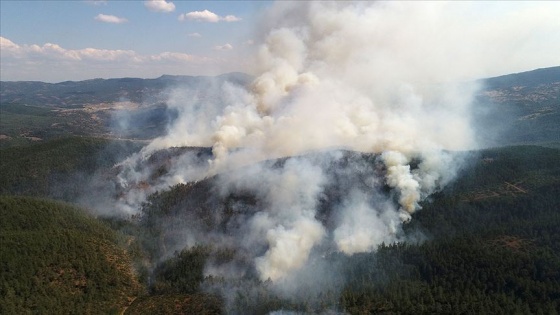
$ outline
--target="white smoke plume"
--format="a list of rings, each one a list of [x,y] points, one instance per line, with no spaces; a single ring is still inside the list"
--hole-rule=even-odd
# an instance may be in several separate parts
[[[458,167],[452,151],[470,148],[474,145],[469,118],[469,106],[475,87],[460,82],[470,70],[461,64],[472,65],[472,51],[461,48],[463,26],[452,23],[454,17],[445,15],[447,3],[377,2],[279,2],[272,7],[261,26],[261,44],[257,48],[254,72],[258,74],[248,90],[228,83],[215,88],[220,94],[220,102],[214,103],[199,98],[198,92],[177,90],[169,101],[179,112],[179,117],[170,128],[167,136],[156,139],[139,154],[122,163],[121,186],[128,187],[146,180],[147,174],[137,167],[157,149],[184,146],[205,146],[213,149],[207,165],[189,165],[190,158],[177,158],[181,166],[175,167],[149,190],[130,189],[124,199],[129,211],[133,211],[148,193],[179,182],[192,182],[218,174],[222,195],[237,190],[251,191],[262,200],[259,211],[243,225],[244,234],[236,241],[253,255],[254,267],[262,280],[282,281],[305,265],[318,247],[334,248],[349,255],[376,250],[378,245],[401,240],[401,225],[410,219],[425,198],[452,180]],[[311,152],[345,150],[381,155],[367,167],[351,166],[337,172],[364,175],[364,184],[359,188],[342,190],[335,222],[328,226],[318,218],[319,200],[332,197],[325,193],[333,166],[343,160],[343,154],[332,152],[325,158],[302,158]],[[274,168],[257,162],[279,158],[287,158],[283,166]],[[380,192],[384,185],[392,189],[390,197]]]
[[[395,211],[393,205],[389,203],[382,204],[381,207],[374,208],[367,202],[368,197],[363,195],[363,193],[359,193],[350,197],[348,203],[344,208],[343,215],[340,225],[334,232],[334,240],[338,249],[343,252],[350,255],[357,253],[375,251],[378,245],[384,243],[389,244],[397,240],[397,233],[402,222],[399,217],[399,213]]]

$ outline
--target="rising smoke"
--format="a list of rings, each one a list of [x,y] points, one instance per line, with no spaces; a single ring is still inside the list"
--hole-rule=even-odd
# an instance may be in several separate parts
[[[429,195],[441,189],[454,178],[459,163],[452,151],[473,147],[469,116],[469,105],[476,86],[458,83],[468,71],[460,64],[467,56],[458,46],[462,28],[448,23],[451,18],[444,15],[446,3],[352,2],[281,2],[274,4],[261,25],[260,44],[256,53],[255,78],[248,88],[232,84],[223,84],[216,88],[220,100],[213,103],[197,97],[196,91],[177,89],[168,102],[180,113],[166,136],[158,138],[140,152],[120,164],[119,184],[124,190],[118,207],[128,213],[137,213],[148,194],[178,183],[191,183],[213,177],[215,186],[212,192],[219,198],[238,191],[251,192],[258,200],[256,212],[219,237],[206,238],[192,226],[187,226],[197,243],[221,241],[242,248],[260,279],[287,283],[298,280],[293,275],[309,269],[307,264],[327,251],[338,251],[349,255],[376,250],[380,244],[405,240],[401,228]],[[181,146],[212,147],[212,153],[203,163],[191,152],[173,157],[168,172],[155,180],[141,165],[158,150]],[[209,265],[206,273],[227,277],[244,275],[242,270]],[[347,161],[350,152],[367,155],[367,160]],[[274,159],[283,159],[280,167]]]

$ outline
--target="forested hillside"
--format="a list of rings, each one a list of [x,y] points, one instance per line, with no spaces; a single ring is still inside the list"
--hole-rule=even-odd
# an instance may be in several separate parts
[[[369,252],[346,255],[327,241],[312,248],[306,271],[295,272],[296,284],[260,279],[254,258],[264,255],[268,243],[250,253],[244,242],[253,235],[246,230],[266,220],[266,197],[233,181],[228,184],[239,189],[223,189],[220,173],[181,183],[161,180],[189,167],[207,167],[214,157],[211,147],[169,147],[139,158],[133,166],[118,164],[147,144],[139,139],[163,133],[171,117],[165,104],[121,110],[141,126],[95,138],[121,108],[84,105],[88,99],[107,103],[125,91],[132,102],[143,102],[152,91],[163,91],[165,85],[199,82],[203,87],[212,80],[165,76],[148,82],[138,79],[95,80],[54,84],[16,82],[3,86],[0,109],[0,314],[269,314],[280,311],[313,314],[560,314],[560,145],[558,117],[560,101],[560,66],[486,80],[474,108],[473,120],[479,125],[479,137],[494,147],[468,152],[453,152],[458,171],[452,182],[428,197],[397,232],[399,241],[382,244]],[[331,240],[341,215],[344,198],[356,191],[374,190],[381,206],[393,203],[400,197],[386,180],[387,167],[380,154],[340,150],[310,151],[291,159],[324,161],[323,180],[314,205],[313,219],[325,228],[325,239]],[[286,169],[289,158],[262,161],[248,166],[270,170],[266,173],[256,171],[243,180],[253,181]],[[141,195],[130,212],[118,210],[131,190]],[[422,161],[413,158],[403,167],[416,171]],[[139,181],[121,182],[119,176],[127,171]],[[239,85],[249,79],[244,75],[232,75]],[[117,135],[125,134],[137,139],[116,140]],[[304,166],[292,174],[301,176]],[[226,176],[235,175],[235,170],[228,170]]]
[[[0,236],[1,240],[0,253],[1,259],[0,314],[25,314],[29,313],[54,314],[82,313],[87,314],[117,314],[126,308],[135,297],[143,292],[143,287],[132,268],[132,258],[119,244],[127,241],[115,232],[83,211],[70,205],[47,200],[24,197],[0,196]]]
[[[236,258],[235,247],[228,250],[209,247],[186,249],[154,270],[155,281],[150,290],[154,293],[192,294],[203,288],[211,288],[217,284],[236,287],[236,298],[228,306],[228,312],[262,314],[280,309],[316,313],[329,309],[343,310],[352,314],[375,313],[447,313],[492,314],[504,312],[527,314],[554,314],[560,306],[560,234],[557,228],[560,220],[560,150],[530,146],[486,150],[467,154],[475,159],[456,183],[427,202],[405,228],[410,241],[399,244],[387,244],[374,253],[347,256],[337,253],[327,254],[323,263],[332,266],[335,280],[317,294],[303,286],[296,295],[306,298],[294,300],[277,295],[269,284],[250,277],[234,284],[225,279],[203,277],[201,266],[205,259],[228,261]],[[183,216],[197,222],[209,231],[226,227],[232,221],[248,214],[232,212],[228,205],[246,203],[251,204],[255,202],[254,196],[229,196],[224,201],[223,213],[216,215],[195,207],[185,207],[192,198],[198,198],[197,204],[208,204],[208,182],[202,182],[194,186],[178,185],[170,191],[152,196],[140,224],[153,235],[145,247],[162,255],[161,248],[172,247],[173,229]]]
[[[110,170],[116,163],[132,153],[140,149],[142,144],[128,141],[113,141],[84,137],[72,137],[58,139],[30,146],[20,146],[0,149],[0,194],[25,195],[49,197],[73,202],[92,182],[94,175]]]
[[[256,209],[257,197],[242,193],[216,200],[209,181],[180,185],[153,195],[145,206],[144,215],[132,221],[110,218],[99,221],[88,217],[80,210],[59,203],[22,197],[2,197],[2,262],[4,266],[2,299],[10,299],[9,310],[32,310],[49,309],[54,301],[66,300],[59,310],[92,307],[101,298],[107,310],[118,309],[139,296],[127,310],[127,314],[143,314],[155,309],[167,309],[166,313],[246,313],[263,314],[280,309],[314,313],[329,309],[355,314],[384,312],[389,313],[468,313],[477,314],[503,312],[553,314],[560,306],[560,234],[557,228],[560,222],[560,150],[535,146],[517,146],[463,153],[469,165],[461,171],[459,179],[445,190],[433,196],[404,228],[409,241],[399,244],[385,244],[374,253],[349,256],[334,252],[327,254],[322,263],[332,266],[335,277],[318,292],[301,287],[299,295],[312,292],[307,298],[294,300],[277,294],[268,283],[249,276],[231,284],[228,279],[204,276],[204,267],[208,261],[228,263],[238,259],[235,248],[197,246],[173,252],[175,236],[185,227],[180,224],[184,219],[206,231],[225,228],[249,213],[241,213],[238,209]],[[116,152],[127,153],[136,148],[133,144],[119,145],[107,151],[108,141],[76,138],[55,141],[29,147],[2,149],[2,172],[3,194],[29,194],[71,199],[73,190],[64,190],[68,194],[53,195],[49,187],[61,186],[60,182],[76,180],[72,175],[77,169],[89,175],[96,169],[105,167],[109,175]],[[374,163],[376,157],[348,152],[348,163]],[[135,267],[135,273],[115,267],[106,255],[113,255]],[[225,300],[213,288],[231,285],[236,295]],[[140,294],[139,276],[148,288],[148,295]],[[324,200],[322,216],[328,220],[329,204]],[[96,290],[90,291],[85,284],[102,283]],[[58,294],[47,293],[56,285]],[[161,160],[171,153],[160,152]],[[164,163],[156,167],[163,174]],[[73,284],[67,290],[63,281]],[[41,293],[50,296],[42,302]],[[131,259],[124,250],[134,253]]]

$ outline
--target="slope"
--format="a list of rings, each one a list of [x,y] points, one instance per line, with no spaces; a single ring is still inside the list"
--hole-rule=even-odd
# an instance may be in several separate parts
[[[196,292],[224,287],[235,297],[226,304],[228,312],[234,314],[265,314],[280,309],[312,313],[335,309],[355,314],[387,312],[407,314],[428,313],[494,313],[502,311],[528,313],[551,313],[560,306],[557,302],[560,298],[560,234],[557,227],[560,223],[560,150],[535,146],[518,146],[463,153],[471,164],[464,169],[456,182],[424,204],[422,210],[414,214],[412,221],[405,226],[406,243],[382,245],[376,252],[348,256],[326,249],[322,259],[314,263],[315,268],[325,268],[322,280],[312,278],[292,289],[290,298],[277,291],[272,283],[258,281],[250,272],[240,279],[205,277],[199,267],[201,258],[184,260],[205,249],[206,262],[213,265],[250,264],[235,243],[221,244],[214,242],[184,249],[155,268],[153,292],[166,288],[177,288],[179,283],[189,283],[189,288],[197,288],[192,279],[198,279],[200,287]],[[236,194],[217,197],[212,178],[196,183],[175,186],[171,190],[154,194],[146,205],[140,225],[151,233],[150,242],[143,243],[156,258],[167,255],[166,250],[177,250],[176,240],[187,230],[194,234],[197,229],[213,240],[217,234],[236,235],[238,228],[258,213],[259,197],[240,191]],[[327,226],[337,202],[337,187],[327,187],[319,214]],[[375,157],[346,152],[348,164],[373,163]],[[217,303],[209,300],[207,308],[216,307]],[[282,161],[269,161],[278,166],[282,168]],[[354,184],[359,185],[359,180],[354,177]],[[323,283],[317,293],[317,283]]]
[[[70,201],[74,199],[88,187],[94,175],[101,170],[110,168],[116,163],[133,152],[140,149],[141,144],[127,141],[111,141],[103,139],[80,137],[70,137],[40,143],[30,146],[14,147],[0,149],[0,194],[30,195],[48,197]]]
[[[0,200],[0,216],[1,261],[0,314],[48,313],[67,314],[73,313],[94,314],[104,314],[117,313],[129,304],[143,290],[131,267],[131,260],[128,254],[119,246],[117,234],[81,210],[66,204],[45,200],[22,197],[2,196]]]
[[[500,146],[518,144],[539,144],[556,146],[560,145],[560,97],[560,67],[553,67],[481,80],[482,87],[474,107],[473,122],[477,127],[481,141],[486,146]]]

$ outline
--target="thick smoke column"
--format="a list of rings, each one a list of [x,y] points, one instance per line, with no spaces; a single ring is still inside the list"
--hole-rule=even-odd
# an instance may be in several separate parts
[[[269,29],[258,52],[258,64],[262,73],[252,84],[253,101],[245,106],[231,107],[218,120],[218,129],[213,138],[215,158],[212,162],[215,171],[261,159],[296,155],[315,150],[330,148],[344,148],[364,152],[383,153],[381,159],[387,167],[385,183],[396,190],[399,205],[396,211],[388,202],[375,208],[364,197],[349,201],[334,236],[338,249],[349,254],[372,250],[383,241],[394,241],[401,221],[410,220],[410,215],[419,208],[419,202],[447,182],[454,168],[453,161],[442,149],[460,149],[472,144],[466,109],[471,95],[446,82],[458,74],[448,73],[455,67],[453,58],[442,59],[442,51],[426,50],[431,45],[445,51],[452,42],[432,43],[430,38],[444,27],[437,24],[438,7],[397,3],[363,4],[318,3],[312,2],[303,6],[280,3],[271,13]],[[306,220],[310,228],[298,229],[296,224],[287,231],[280,220],[267,233],[269,249],[264,256],[257,259],[257,266],[263,279],[276,279],[301,265],[301,256],[307,257],[310,248],[321,242],[323,234],[312,214],[294,216],[293,221]],[[418,169],[411,170],[411,158],[418,158],[421,162]]]
[[[435,40],[444,28],[436,19],[440,5],[389,3],[382,2],[377,4],[313,3],[302,5],[279,3],[271,12],[269,29],[257,54],[259,77],[251,84],[252,102],[241,106],[231,106],[217,121],[217,130],[212,139],[217,165],[232,147],[254,148],[250,155],[265,158],[294,155],[316,149],[343,147],[366,152],[398,151],[404,154],[443,149],[459,149],[471,145],[471,136],[466,111],[470,96],[449,83],[461,73],[454,55],[445,58],[444,52],[457,44],[453,41],[439,43]],[[229,155],[228,164],[235,160],[247,161],[242,151],[235,156]],[[426,48],[431,46],[437,47],[438,51]]]
[[[264,30],[256,56],[256,77],[248,90],[226,84],[220,89],[227,106],[206,108],[213,116],[189,109],[192,105],[187,104],[167,137],[158,138],[139,155],[123,164],[132,165],[155,150],[167,147],[191,145],[212,147],[213,157],[206,166],[175,168],[159,185],[193,181],[217,174],[225,192],[240,189],[253,192],[263,200],[263,208],[245,224],[247,233],[242,240],[247,248],[265,248],[260,252],[254,252],[253,261],[261,279],[281,280],[303,267],[318,246],[331,247],[348,254],[375,250],[380,243],[399,241],[401,225],[410,219],[422,200],[445,185],[453,178],[458,165],[450,151],[473,147],[468,108],[474,88],[456,84],[468,71],[461,67],[461,59],[466,57],[460,48],[461,28],[448,23],[454,18],[443,15],[446,3],[352,2],[313,2],[279,2],[272,7],[260,29]],[[378,154],[377,166],[384,169],[366,176],[371,185],[353,189],[341,199],[335,229],[329,230],[317,217],[317,207],[328,181],[329,168],[341,158],[333,154],[327,159],[296,158],[312,152],[339,149]],[[288,158],[283,168],[264,168],[256,173],[249,165],[276,158]],[[143,175],[131,171],[129,176],[122,173],[123,186],[140,180]],[[388,196],[380,191],[385,184],[393,192]],[[179,108],[180,97],[172,100]],[[362,174],[357,168],[347,171]]]

